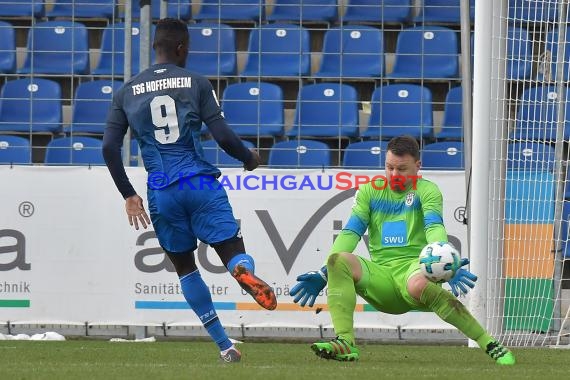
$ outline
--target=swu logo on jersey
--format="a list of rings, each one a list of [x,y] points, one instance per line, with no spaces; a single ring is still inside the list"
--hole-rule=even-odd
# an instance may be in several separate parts
[[[385,247],[394,247],[403,246],[407,245],[407,230],[405,221],[393,221],[389,222],[384,222],[382,225],[382,245]]]

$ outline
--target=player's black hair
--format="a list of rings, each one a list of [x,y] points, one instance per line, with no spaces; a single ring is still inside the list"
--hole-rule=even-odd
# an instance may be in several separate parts
[[[175,52],[178,46],[189,39],[189,34],[187,24],[178,19],[170,18],[159,19],[156,25],[153,47],[156,51],[161,51],[167,54]]]
[[[419,145],[417,141],[414,137],[407,135],[393,137],[389,142],[387,146],[387,150],[392,152],[392,154],[399,156],[403,156],[408,154],[415,158],[416,161],[420,159]]]

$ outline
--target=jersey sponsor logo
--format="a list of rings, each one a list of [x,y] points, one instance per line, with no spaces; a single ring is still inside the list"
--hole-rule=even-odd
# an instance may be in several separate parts
[[[411,192],[406,195],[405,202],[406,206],[411,206],[414,202],[415,197],[415,193]]]
[[[392,245],[392,246],[396,245],[400,245],[404,243],[404,237],[400,236],[388,236],[390,237],[385,237],[385,242],[384,240],[385,245]]]
[[[385,247],[398,247],[407,245],[407,227],[405,221],[389,221],[382,224],[382,245]]]

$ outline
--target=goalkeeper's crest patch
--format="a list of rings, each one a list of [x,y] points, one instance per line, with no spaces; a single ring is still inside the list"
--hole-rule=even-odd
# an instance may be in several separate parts
[[[405,202],[406,206],[410,207],[414,202],[415,197],[415,193],[411,192],[406,195]]]

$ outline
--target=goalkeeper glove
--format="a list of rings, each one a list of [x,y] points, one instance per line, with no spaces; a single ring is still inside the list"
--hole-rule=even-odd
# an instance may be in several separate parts
[[[290,295],[294,297],[294,302],[300,304],[303,308],[307,303],[310,308],[314,305],[316,298],[326,285],[327,283],[327,269],[324,265],[320,270],[308,272],[297,277],[298,282],[290,291]]]
[[[469,264],[469,259],[463,258],[461,261],[460,267],[457,271],[453,278],[451,278],[448,282],[454,295],[457,297],[461,295],[462,296],[468,293],[469,289],[466,287],[474,288],[477,277],[476,275],[465,269],[461,268],[462,267]]]

